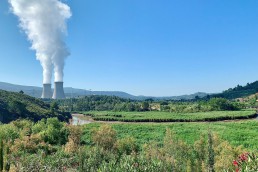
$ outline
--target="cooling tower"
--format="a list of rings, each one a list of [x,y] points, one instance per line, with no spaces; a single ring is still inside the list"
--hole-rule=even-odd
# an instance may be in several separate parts
[[[55,86],[53,96],[52,98],[55,99],[65,99],[65,96],[63,86],[63,82],[55,82]]]
[[[52,98],[52,95],[51,84],[43,84],[43,90],[41,98],[48,99]]]

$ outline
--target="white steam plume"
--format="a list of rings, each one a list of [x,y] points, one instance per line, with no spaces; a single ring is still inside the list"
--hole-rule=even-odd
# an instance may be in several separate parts
[[[19,19],[20,23],[20,27],[24,30],[32,44],[31,48],[36,51],[36,57],[40,62],[43,68],[43,84],[51,83],[52,71],[54,66],[55,81],[59,82],[63,81],[63,76],[64,62],[67,56],[69,56],[69,52],[63,38],[66,34],[67,30],[66,26],[66,22],[71,16],[70,7],[63,3],[59,0],[8,0],[11,6],[12,11]]]

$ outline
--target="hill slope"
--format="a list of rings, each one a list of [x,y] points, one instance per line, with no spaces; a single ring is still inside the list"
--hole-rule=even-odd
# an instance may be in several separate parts
[[[233,88],[229,88],[229,89],[224,91],[221,93],[212,95],[212,97],[221,97],[229,99],[233,99],[245,97],[249,96],[258,92],[258,81],[256,81],[252,83],[248,83],[244,86],[238,85],[237,86]]]
[[[0,121],[3,123],[7,123],[13,120],[15,120],[21,118],[25,118],[30,119],[35,121],[39,120],[43,118],[53,117],[57,117],[61,120],[64,121],[68,121],[71,116],[69,113],[65,113],[59,112],[60,111],[54,109],[50,110],[50,105],[45,103],[42,101],[36,98],[31,97],[27,95],[19,93],[11,92],[0,90]]]

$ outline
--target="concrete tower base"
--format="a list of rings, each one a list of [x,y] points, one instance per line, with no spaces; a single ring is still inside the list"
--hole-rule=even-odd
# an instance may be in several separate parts
[[[51,84],[43,84],[43,90],[41,98],[45,99],[49,99],[52,98],[52,93]]]
[[[52,98],[55,99],[65,99],[66,98],[64,92],[63,86],[63,82],[55,82],[55,86],[54,91]]]

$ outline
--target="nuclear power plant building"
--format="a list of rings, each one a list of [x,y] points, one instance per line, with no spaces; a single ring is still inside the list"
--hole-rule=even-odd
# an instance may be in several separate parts
[[[63,87],[63,82],[55,82],[54,92],[52,98],[55,99],[65,99],[66,98],[65,95]]]
[[[51,84],[43,84],[43,90],[41,98],[45,99],[49,99],[52,98],[52,93]]]

